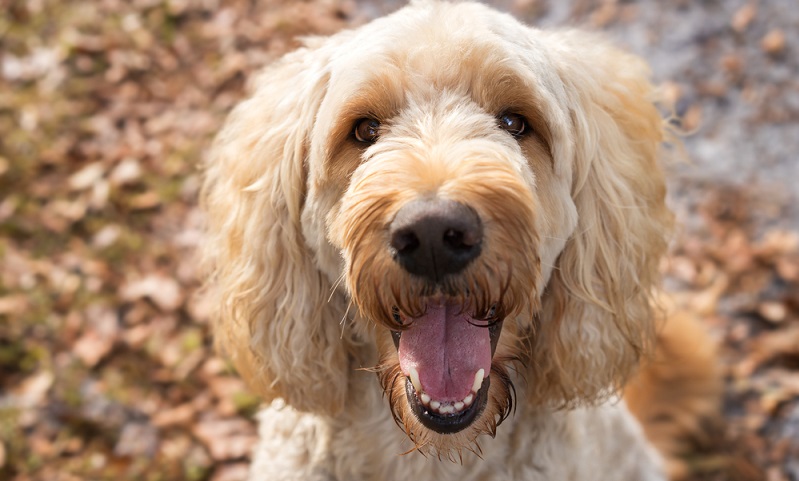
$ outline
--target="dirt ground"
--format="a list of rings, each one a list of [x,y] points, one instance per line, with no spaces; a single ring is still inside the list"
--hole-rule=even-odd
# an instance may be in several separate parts
[[[226,113],[242,96],[246,80],[259,68],[296,45],[296,35],[333,33],[400,7],[401,1],[87,0],[0,0],[0,480],[241,480],[256,436],[252,416],[259,406],[225,362],[213,354],[193,251],[202,240],[197,206],[198,166]],[[654,77],[675,104],[685,129],[694,132],[684,140],[690,162],[670,164],[671,202],[683,225],[663,266],[667,287],[682,304],[700,314],[719,343],[726,384],[724,435],[713,436],[690,457],[695,480],[799,481],[799,191],[799,10],[795,0],[603,0],[499,0],[491,3],[532,24],[548,27],[579,26],[600,30],[652,63]]]

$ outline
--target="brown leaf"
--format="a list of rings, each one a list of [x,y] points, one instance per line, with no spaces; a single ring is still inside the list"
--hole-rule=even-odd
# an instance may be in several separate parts
[[[43,370],[34,374],[27,378],[13,391],[12,404],[19,408],[30,408],[39,405],[45,398],[53,383],[54,377],[50,371]]]
[[[751,353],[747,361],[755,368],[760,364],[776,357],[786,355],[799,356],[799,325],[792,325],[787,329],[783,329],[762,334],[753,341],[751,347]]]
[[[142,177],[142,168],[140,163],[136,158],[129,157],[122,160],[112,171],[109,177],[109,180],[113,186],[118,186],[130,184],[137,182]]]
[[[78,198],[72,201],[63,200],[63,199],[56,200],[50,203],[47,208],[51,210],[56,215],[71,222],[77,221],[81,219],[85,216],[88,206],[88,204],[84,198]]]
[[[210,481],[243,481],[248,479],[249,469],[249,465],[246,463],[234,463],[230,464],[225,464],[218,467],[215,471]]]
[[[186,403],[169,409],[158,411],[153,417],[151,422],[155,426],[161,428],[179,424],[186,424],[193,420],[197,410],[193,403]]]
[[[734,77],[741,73],[744,67],[744,60],[740,54],[736,53],[730,53],[722,56],[720,63],[725,72],[729,74]]]
[[[726,268],[733,273],[739,273],[745,271],[750,270],[753,262],[754,256],[753,250],[748,236],[742,229],[734,229],[728,235],[719,251],[719,260],[723,262]]]
[[[780,28],[775,28],[768,32],[761,41],[761,47],[764,52],[770,55],[777,55],[783,52],[786,47],[786,37],[784,32]]]
[[[156,192],[150,191],[131,197],[128,203],[129,207],[135,210],[148,210],[159,206],[161,202],[161,196]]]
[[[769,322],[776,323],[780,323],[784,321],[788,315],[788,311],[787,307],[784,303],[775,301],[768,301],[761,303],[758,307],[758,314]]]
[[[799,233],[795,232],[780,230],[774,230],[766,233],[762,241],[757,244],[753,249],[756,256],[765,260],[769,260],[796,253],[799,249]]]
[[[703,115],[702,108],[700,104],[696,103],[696,104],[691,105],[688,109],[683,115],[681,119],[682,127],[685,131],[691,132],[696,130],[701,126]]]
[[[122,230],[119,225],[113,224],[107,224],[100,229],[92,238],[92,246],[98,249],[104,249],[114,244],[119,238],[122,232]]]
[[[76,190],[85,190],[91,187],[102,178],[105,172],[105,166],[100,162],[95,162],[86,166],[68,178],[68,183],[71,189]]]
[[[736,32],[741,33],[746,30],[757,15],[757,6],[753,3],[748,3],[737,10],[732,18],[731,25]]]
[[[112,309],[104,307],[93,306],[88,309],[85,315],[86,319],[84,332],[73,347],[75,353],[88,367],[93,367],[110,352],[117,340],[120,332],[117,315]]]
[[[799,281],[799,256],[792,256],[778,259],[776,263],[776,270],[778,274],[783,280],[793,282]]]
[[[235,459],[247,456],[257,440],[255,426],[239,418],[218,418],[200,421],[193,429],[194,434],[199,438],[208,449],[212,458],[218,461]]]
[[[154,302],[158,307],[165,311],[173,311],[177,309],[182,305],[184,297],[181,287],[178,282],[172,278],[157,274],[151,274],[142,279],[125,284],[121,289],[120,295],[124,300],[131,301],[143,298],[148,298]]]
[[[159,439],[157,430],[150,424],[139,422],[128,422],[123,427],[118,440],[114,448],[114,453],[118,456],[153,456],[157,450]]]
[[[0,297],[0,314],[5,315],[17,315],[27,310],[29,306],[28,297],[22,294],[13,294],[6,296]]]

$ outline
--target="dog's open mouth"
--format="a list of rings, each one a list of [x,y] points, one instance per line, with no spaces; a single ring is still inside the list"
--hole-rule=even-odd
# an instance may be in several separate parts
[[[406,390],[409,406],[422,424],[430,429],[443,434],[455,433],[468,427],[482,412],[487,402],[492,360],[501,329],[502,320],[497,318],[495,308],[491,309],[485,319],[476,318],[468,314],[460,304],[443,300],[428,303],[424,314],[418,317],[402,317],[403,324],[410,324],[407,330],[392,331],[398,352],[401,371],[406,376]]]

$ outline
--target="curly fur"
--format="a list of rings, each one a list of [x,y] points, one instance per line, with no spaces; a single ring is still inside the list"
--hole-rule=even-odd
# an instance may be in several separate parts
[[[591,35],[574,31],[543,32],[478,4],[422,1],[356,30],[312,40],[267,68],[254,82],[254,92],[232,112],[211,153],[202,197],[209,223],[205,255],[210,266],[216,338],[251,388],[272,404],[262,414],[262,444],[257,451],[251,479],[389,480],[418,475],[418,479],[577,479],[662,480],[660,460],[617,395],[652,346],[656,335],[651,296],[673,217],[664,204],[665,182],[656,157],[668,133],[658,112],[646,64]],[[386,227],[403,204],[428,195],[472,205],[487,227],[482,255],[441,289],[461,299],[469,310],[485,315],[495,303],[505,321],[493,361],[487,409],[471,428],[454,435],[441,435],[423,427],[406,406],[404,382],[389,329],[403,329],[392,316],[392,307],[411,313],[422,311],[430,286],[400,269],[387,252]],[[535,134],[517,140],[497,127],[495,116],[510,109],[525,116]],[[353,123],[364,116],[382,119],[380,140],[368,147],[352,140]]]

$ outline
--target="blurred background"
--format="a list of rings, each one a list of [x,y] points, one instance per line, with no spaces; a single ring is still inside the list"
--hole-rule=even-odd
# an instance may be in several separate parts
[[[402,6],[402,1],[75,0],[0,0],[0,480],[113,480],[243,480],[256,434],[252,416],[259,406],[225,362],[214,355],[194,252],[202,237],[196,201],[202,160],[227,111],[242,97],[251,73],[296,45],[296,35],[326,34],[357,25]],[[720,343],[725,376],[725,434],[711,436],[690,460],[695,480],[799,480],[799,95],[799,9],[796,0],[571,0],[499,0],[488,3],[539,26],[582,26],[601,31],[651,62],[654,74],[692,135],[685,139],[690,162],[670,164],[671,203],[683,224],[663,265],[667,288],[681,303],[703,316]]]

